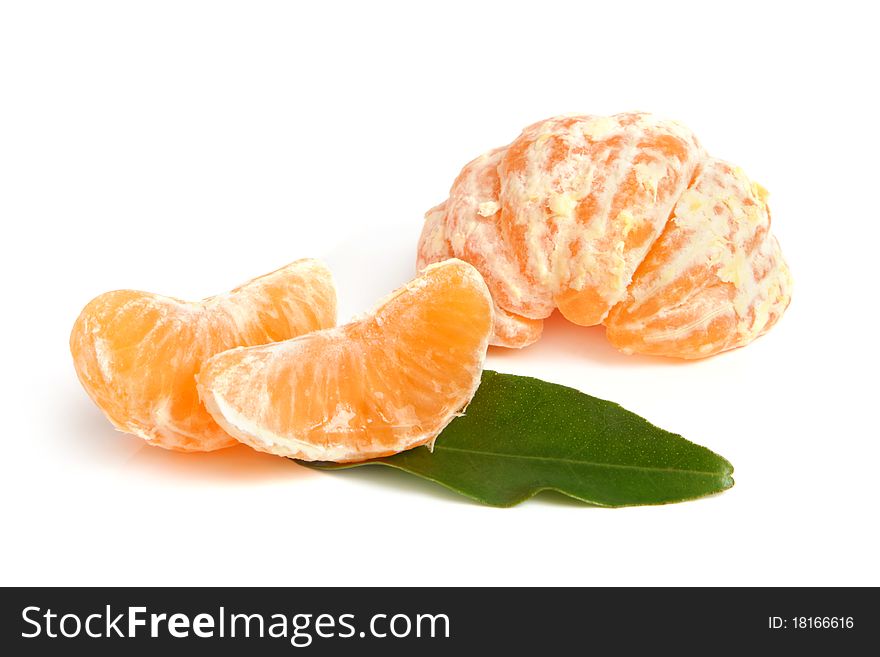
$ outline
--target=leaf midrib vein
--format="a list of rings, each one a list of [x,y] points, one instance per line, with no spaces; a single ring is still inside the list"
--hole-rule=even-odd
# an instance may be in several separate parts
[[[535,460],[611,468],[637,470],[653,472],[664,472],[685,473],[712,476],[728,476],[730,473],[718,472],[711,472],[687,469],[650,467],[633,465],[606,463],[564,458],[511,454],[469,449],[462,449],[453,447],[436,445],[434,451],[446,451],[514,459],[529,460]]]

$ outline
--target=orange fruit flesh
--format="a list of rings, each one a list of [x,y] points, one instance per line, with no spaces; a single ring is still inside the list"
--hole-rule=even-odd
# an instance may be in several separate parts
[[[498,305],[496,291],[490,289],[494,300],[494,323],[490,343],[494,345],[510,348],[521,348],[533,343],[539,339],[543,329],[543,320],[527,318],[508,311]],[[453,258],[453,249],[447,238],[443,222],[447,215],[447,203],[444,203],[427,212],[417,259],[417,269],[421,270],[432,264]],[[466,247],[468,262],[474,265],[474,259],[480,260],[478,253]],[[481,236],[472,234],[468,238],[477,244],[481,242]]]
[[[390,296],[370,315],[344,326],[269,345],[225,351],[208,361],[198,377],[200,395],[215,418],[232,436],[258,450],[301,459],[346,462],[388,455],[432,441],[471,399],[479,383],[493,320],[491,296],[477,270],[457,259],[429,266],[422,275]]]
[[[510,348],[522,348],[537,341],[543,332],[543,320],[526,318],[509,312],[501,308],[496,304],[494,308],[494,321],[491,341],[492,345]]]
[[[330,272],[318,261],[300,260],[227,293],[194,303],[144,292],[124,290],[101,294],[84,308],[74,325],[69,342],[76,371],[84,389],[117,429],[139,436],[154,445],[181,451],[209,451],[237,444],[213,420],[198,398],[195,376],[206,358],[233,347],[278,341],[335,324],[336,300]]]

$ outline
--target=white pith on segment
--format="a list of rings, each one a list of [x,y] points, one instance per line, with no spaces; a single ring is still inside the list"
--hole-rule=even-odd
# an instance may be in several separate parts
[[[385,298],[374,311],[347,325],[264,346],[238,349],[217,355],[207,363],[198,377],[200,396],[219,424],[230,434],[259,451],[306,460],[357,461],[390,454],[431,442],[470,400],[478,387],[492,325],[492,303],[489,291],[477,270],[458,259],[430,265],[422,275]],[[456,296],[457,304],[449,304],[449,294]],[[428,347],[420,338],[430,333]]]
[[[71,348],[75,355],[76,372],[90,396],[118,430],[139,436],[151,444],[180,451],[212,451],[238,443],[217,425],[197,399],[195,376],[204,360],[215,354],[237,346],[259,344],[335,325],[336,313],[335,291],[329,270],[317,260],[299,260],[269,274],[256,278],[230,292],[193,303],[140,291],[122,290],[103,294],[87,305],[78,319],[71,334]],[[138,336],[132,344],[113,344],[119,334]],[[160,397],[152,393],[157,387],[165,391]],[[188,397],[192,399],[190,407],[180,401]],[[269,336],[266,326],[272,325],[275,333]]]
[[[788,304],[791,280],[775,241],[765,230],[758,248],[744,249],[763,224],[753,217],[765,203],[739,207],[748,197],[735,192],[753,187],[741,171],[715,166],[690,131],[677,123],[641,113],[628,113],[607,117],[563,115],[530,125],[510,146],[494,149],[466,165],[452,186],[448,200],[428,212],[419,246],[420,265],[453,255],[473,263],[485,277],[499,311],[493,345],[519,347],[529,345],[540,337],[540,321],[558,307],[570,320],[587,325],[605,323],[614,306],[627,300],[633,277],[673,215],[673,207],[682,221],[707,221],[711,218],[684,210],[681,199],[719,194],[737,228],[718,237],[727,247],[710,251],[699,229],[665,275],[676,279],[684,266],[706,258],[719,280],[737,284],[728,309],[718,309],[717,289],[708,294],[713,298],[691,300],[715,313],[736,312],[736,332],[721,350],[747,343],[771,325]],[[717,185],[709,187],[710,173],[696,192],[697,172],[711,170]],[[780,261],[779,272],[763,277],[761,266]],[[758,312],[754,318],[745,303],[757,300]],[[640,328],[649,342],[653,325],[649,322]],[[718,352],[717,344],[705,348],[702,355]],[[655,342],[671,338],[660,331]],[[579,299],[589,299],[590,306],[578,306]]]

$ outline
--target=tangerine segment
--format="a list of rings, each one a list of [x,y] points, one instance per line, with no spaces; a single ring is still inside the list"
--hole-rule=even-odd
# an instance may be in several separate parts
[[[707,159],[692,184],[677,203],[667,227],[635,274],[626,299],[614,308],[605,322],[609,340],[622,351],[690,358],[702,358],[746,344],[767,331],[780,317],[790,301],[792,283],[790,274],[776,240],[770,233],[770,219],[765,190],[748,179],[742,170],[718,159]]]
[[[461,249],[471,263],[484,262],[477,245],[485,243],[486,234],[480,235],[481,231],[490,231],[494,224],[488,223],[478,224],[477,229],[465,237],[456,231],[461,224],[457,218],[462,210],[462,198],[456,198],[453,203],[456,210],[448,214],[448,202],[444,202],[427,212],[418,250],[417,267],[420,271],[427,266],[454,257],[452,247],[447,236],[447,217],[450,217],[452,232],[461,242]],[[539,319],[531,319],[506,311],[498,305],[497,299],[506,294],[504,289],[490,290],[495,300],[493,329],[490,339],[490,344],[510,348],[522,348],[535,342],[540,338],[543,327],[543,321]],[[516,279],[514,274],[504,280],[508,283]],[[480,216],[479,210],[475,208],[476,216]]]
[[[198,399],[195,376],[206,358],[233,347],[268,343],[335,325],[336,297],[330,271],[321,263],[314,260],[301,260],[249,282],[228,293],[194,303],[134,290],[110,291],[89,302],[75,322],[69,341],[76,371],[84,389],[117,429],[139,436],[151,444],[178,451],[211,451],[236,444],[235,440],[220,428]]]
[[[490,340],[490,344],[508,348],[522,348],[537,342],[541,337],[543,330],[543,320],[526,318],[509,312],[501,308],[496,303],[495,308],[493,330]]]
[[[481,273],[498,305],[517,314],[540,319],[548,314],[545,301],[534,294],[534,287],[519,266],[516,255],[501,230],[501,183],[498,170],[506,153],[506,148],[499,148],[482,155],[465,166],[453,185],[445,205],[444,236],[450,250],[448,257],[457,257],[474,265]]]
[[[421,275],[383,301],[372,313],[348,325],[265,346],[234,349],[211,358],[198,376],[200,396],[218,423],[229,433],[257,450],[299,459],[349,462],[393,454],[432,441],[471,399],[479,383],[493,320],[492,299],[478,270],[459,260],[449,260],[427,267]]]

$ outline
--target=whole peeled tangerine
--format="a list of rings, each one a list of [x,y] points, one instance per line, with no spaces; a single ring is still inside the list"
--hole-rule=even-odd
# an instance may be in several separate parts
[[[484,275],[497,309],[491,344],[519,348],[535,342],[541,336],[542,321],[557,308],[569,321],[586,326],[605,324],[608,339],[623,352],[697,359],[745,345],[771,328],[789,304],[792,284],[790,273],[771,230],[765,190],[736,167],[707,155],[691,132],[680,124],[643,113],[626,113],[613,116],[561,116],[534,123],[509,145],[489,151],[466,165],[452,186],[448,200],[427,212],[418,250],[418,267],[454,256],[471,263]]]

